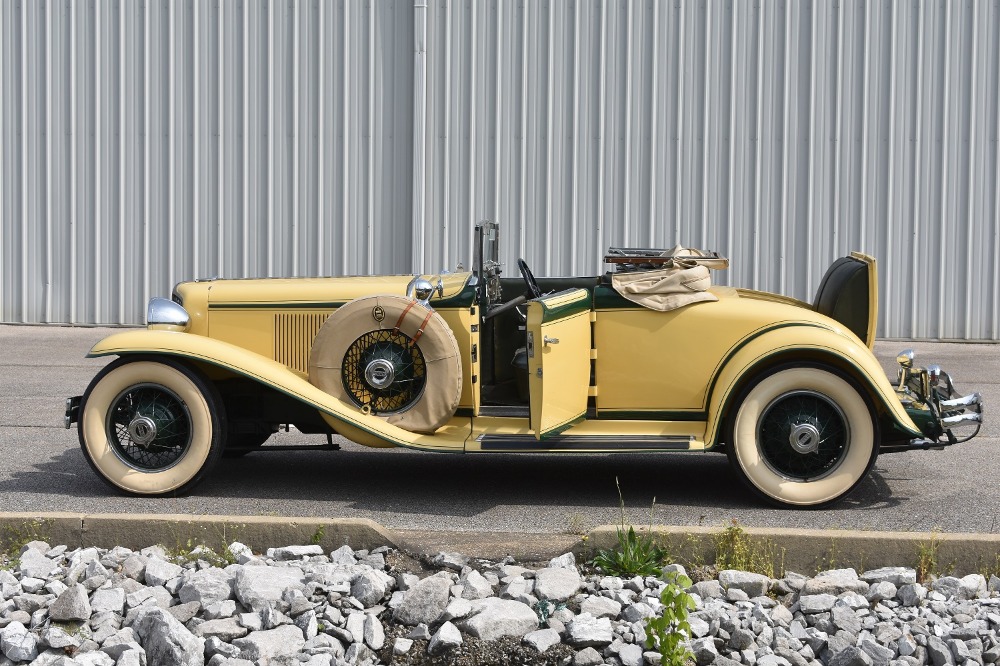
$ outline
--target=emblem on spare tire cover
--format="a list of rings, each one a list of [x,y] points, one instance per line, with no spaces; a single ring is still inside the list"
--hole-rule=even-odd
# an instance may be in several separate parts
[[[385,312],[382,306],[378,305],[373,308],[372,313],[373,318],[378,322],[382,322],[385,317]]]

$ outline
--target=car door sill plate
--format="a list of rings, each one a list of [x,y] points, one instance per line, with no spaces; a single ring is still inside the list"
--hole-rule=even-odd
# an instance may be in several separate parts
[[[617,436],[574,436],[558,435],[539,441],[532,435],[481,435],[477,438],[481,451],[575,451],[579,452],[594,451],[687,451],[694,440],[695,436],[636,436],[628,438]]]

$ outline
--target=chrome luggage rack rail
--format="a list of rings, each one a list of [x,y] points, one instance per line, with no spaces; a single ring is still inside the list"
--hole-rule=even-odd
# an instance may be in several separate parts
[[[611,247],[604,258],[605,263],[612,264],[617,272],[632,272],[658,269],[672,264],[676,261],[701,264],[711,269],[724,269],[728,267],[729,261],[717,252],[699,251],[695,250],[696,254],[671,254],[671,249]]]

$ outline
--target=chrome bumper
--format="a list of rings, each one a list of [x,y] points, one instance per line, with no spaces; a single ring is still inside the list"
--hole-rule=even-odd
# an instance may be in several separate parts
[[[978,392],[963,396],[958,393],[949,374],[935,364],[924,368],[913,366],[914,355],[913,350],[905,350],[896,357],[900,367],[897,377],[896,391],[905,408],[923,432],[924,437],[911,440],[905,449],[936,449],[970,440],[978,434],[983,422],[983,408],[981,396]]]

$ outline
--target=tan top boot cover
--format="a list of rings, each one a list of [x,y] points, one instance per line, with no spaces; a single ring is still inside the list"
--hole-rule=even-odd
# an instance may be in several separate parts
[[[612,274],[612,287],[623,297],[644,307],[659,311],[668,311],[698,302],[717,301],[717,297],[706,290],[711,286],[710,271],[706,266],[680,260],[671,267],[657,270]]]

